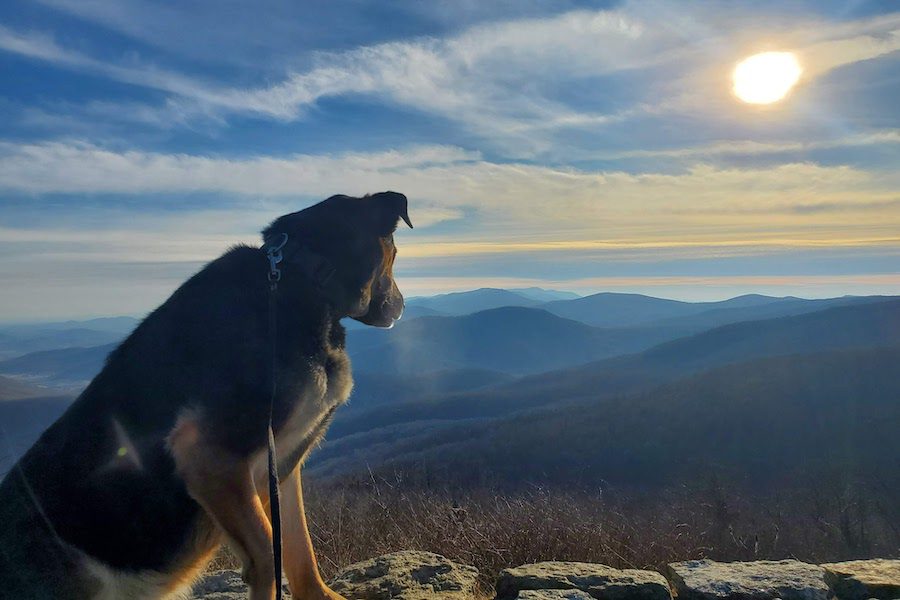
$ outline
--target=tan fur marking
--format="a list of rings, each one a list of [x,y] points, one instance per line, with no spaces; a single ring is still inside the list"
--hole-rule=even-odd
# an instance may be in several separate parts
[[[283,537],[284,567],[293,597],[308,600],[318,600],[322,599],[337,600],[342,597],[329,589],[322,579],[318,567],[310,535],[308,529],[303,500],[301,480],[301,470],[299,465],[282,484],[282,531]]]
[[[246,461],[237,460],[221,449],[206,443],[195,421],[180,419],[169,438],[171,451],[175,459],[177,470],[184,480],[189,492],[221,529],[244,560],[244,578],[250,586],[250,600],[273,600],[275,593],[271,527],[253,483],[250,466]]]

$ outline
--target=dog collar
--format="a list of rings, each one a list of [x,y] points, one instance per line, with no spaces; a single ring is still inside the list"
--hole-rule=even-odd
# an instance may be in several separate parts
[[[266,240],[260,249],[265,252],[269,263],[268,279],[273,285],[280,281],[282,276],[281,263],[296,265],[306,277],[310,279],[320,290],[325,290],[337,271],[329,260],[320,254],[313,252],[303,245],[292,241],[287,233],[282,233]]]

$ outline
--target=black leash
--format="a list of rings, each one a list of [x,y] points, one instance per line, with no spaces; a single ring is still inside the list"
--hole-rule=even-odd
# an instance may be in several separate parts
[[[268,275],[269,285],[268,301],[269,311],[269,335],[271,343],[272,366],[271,379],[271,390],[267,436],[268,440],[268,479],[272,532],[272,546],[276,592],[276,600],[282,600],[282,543],[279,482],[275,441],[272,421],[277,387],[277,287],[281,277],[281,271],[277,266],[283,259],[282,250],[288,239],[287,233],[283,237],[279,244],[267,248],[266,252],[270,268]]]

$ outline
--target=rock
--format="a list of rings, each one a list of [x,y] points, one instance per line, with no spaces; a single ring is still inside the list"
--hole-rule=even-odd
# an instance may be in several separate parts
[[[825,571],[825,581],[839,600],[865,600],[869,598],[884,600],[900,599],[900,560],[874,559],[870,560],[859,560],[821,565]]]
[[[828,600],[828,588],[824,579],[824,570],[820,567],[793,560],[722,563],[709,560],[699,560],[668,564],[668,573],[679,600],[771,600],[777,598],[784,600]]]
[[[434,553],[415,551],[403,551],[377,557],[349,566],[328,584],[333,590],[351,600],[468,600],[474,597],[478,572],[474,567],[460,564]]]
[[[248,596],[248,588],[241,578],[240,572],[236,570],[220,570],[206,573],[192,588],[192,598],[206,600],[246,600]],[[291,597],[285,583],[284,590],[286,599]]]
[[[523,590],[518,593],[515,600],[594,600],[588,593],[578,589],[567,589],[563,590],[553,589],[543,589],[541,590]]]
[[[669,600],[671,596],[668,584],[663,576],[653,571],[630,569],[620,570],[600,564],[553,561],[524,565],[502,571],[496,585],[497,600],[511,600],[522,597],[526,590],[579,590],[599,600]],[[536,597],[528,594],[523,597],[532,599],[547,598],[582,600],[577,595],[544,595]]]

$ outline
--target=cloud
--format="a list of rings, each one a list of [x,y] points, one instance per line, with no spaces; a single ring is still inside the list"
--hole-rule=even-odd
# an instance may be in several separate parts
[[[206,104],[239,110],[238,106],[226,106],[227,94],[201,82],[197,78],[147,65],[136,64],[126,65],[110,63],[58,45],[52,37],[44,34],[31,32],[27,33],[18,32],[0,25],[0,49],[34,59],[46,61],[60,66],[101,75],[119,81],[141,87],[159,90],[195,100]]]
[[[405,192],[424,212],[426,224],[471,216],[464,231],[454,234],[454,241],[520,241],[527,235],[529,242],[596,240],[635,241],[810,239],[834,240],[880,238],[893,228],[894,238],[900,217],[893,209],[900,183],[900,175],[892,172],[873,172],[846,166],[829,167],[806,163],[743,169],[697,164],[679,173],[642,173],[582,170],[517,163],[497,163],[483,160],[478,154],[449,146],[421,146],[383,152],[234,158],[132,151],[117,152],[83,143],[56,142],[40,144],[0,144],[0,190],[21,194],[105,194],[112,206],[116,195],[221,194],[220,209],[241,205],[243,199],[267,199],[270,211],[311,202],[337,192],[356,194],[391,189]]]
[[[32,193],[155,193],[211,191],[256,195],[298,195],[313,196],[330,195],[335,190],[361,194],[374,190],[365,188],[347,189],[352,183],[345,175],[349,172],[362,182],[388,178],[393,173],[425,168],[433,164],[447,165],[479,159],[479,154],[448,146],[417,146],[405,150],[368,153],[345,153],[337,155],[302,155],[232,159],[182,154],[165,154],[137,151],[115,152],[86,143],[72,142],[55,142],[21,145],[0,141],[0,189]]]
[[[522,18],[477,25],[447,37],[421,37],[310,55],[311,67],[286,74],[281,81],[262,87],[234,87],[133,61],[109,63],[60,46],[49,36],[0,28],[0,49],[63,66],[170,93],[164,108],[175,122],[240,114],[285,121],[301,119],[320,99],[348,95],[371,96],[384,103],[411,108],[458,122],[481,138],[520,156],[547,150],[554,129],[595,128],[649,114],[709,111],[711,104],[733,103],[723,83],[732,63],[765,39],[798,52],[804,65],[806,83],[838,67],[884,55],[900,49],[900,14],[842,23],[829,22],[806,15],[783,20],[778,14],[731,7],[727,11],[704,3],[680,2],[676,11],[668,3],[629,3],[614,10],[579,10],[536,18]],[[601,80],[615,73],[634,80],[632,85],[618,87],[621,99],[591,108],[592,96],[578,102],[562,93],[572,83]],[[666,77],[660,78],[656,70],[664,67]]]
[[[690,147],[636,150],[594,154],[593,158],[608,159],[647,158],[689,158],[723,156],[750,156],[774,154],[806,152],[827,149],[900,144],[900,130],[891,129],[880,131],[849,135],[834,139],[799,141],[787,141],[765,142],[749,140],[732,140],[722,141]]]

